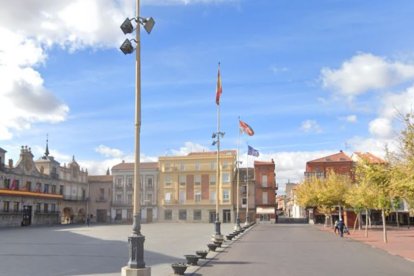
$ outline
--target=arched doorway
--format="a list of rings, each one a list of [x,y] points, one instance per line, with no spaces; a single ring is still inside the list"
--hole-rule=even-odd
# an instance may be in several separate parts
[[[63,214],[61,218],[61,223],[64,224],[68,224],[73,223],[74,217],[74,213],[72,209],[73,208],[66,207],[64,208],[63,209]]]

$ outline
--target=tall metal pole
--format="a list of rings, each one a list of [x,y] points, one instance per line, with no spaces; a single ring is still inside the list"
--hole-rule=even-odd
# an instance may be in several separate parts
[[[245,225],[248,225],[249,217],[248,218],[249,202],[249,175],[248,158],[248,153],[247,151],[246,158],[246,198],[247,196],[246,203],[246,216]]]
[[[235,230],[240,230],[240,225],[239,206],[240,202],[239,201],[240,187],[239,189],[240,177],[239,157],[239,153],[240,135],[240,128],[239,124],[240,120],[240,115],[238,118],[238,132],[237,151],[237,166],[236,164],[237,170],[237,177],[236,196],[236,203],[237,201],[236,208],[236,223]]]
[[[134,174],[134,194],[133,217],[132,234],[129,238],[130,258],[128,264],[129,268],[145,268],[144,255],[144,242],[145,238],[141,233],[141,214],[140,191],[140,140],[141,118],[141,77],[140,54],[140,28],[139,23],[136,29],[136,59],[135,63],[136,73],[135,106],[135,151]],[[136,18],[139,19],[140,9],[140,1],[136,0]]]
[[[215,232],[216,238],[220,238],[218,237],[221,236],[220,222],[219,215],[219,185],[221,184],[220,173],[220,135],[221,137],[220,128],[220,105],[217,105],[217,158],[216,185],[216,215],[215,228]]]

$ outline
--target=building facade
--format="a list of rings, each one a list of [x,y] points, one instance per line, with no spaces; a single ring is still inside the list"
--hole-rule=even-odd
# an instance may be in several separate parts
[[[111,212],[111,222],[118,223],[132,222],[133,209],[134,163],[129,163],[123,162],[112,167],[113,185]],[[158,220],[158,211],[157,196],[159,177],[158,162],[145,162],[140,164],[140,180],[141,196],[140,200],[141,206],[141,221],[143,222],[150,223]]]
[[[254,162],[255,182],[255,190],[256,220],[259,222],[276,222],[276,194],[277,190],[275,168],[275,164],[273,158],[271,162],[256,161]]]
[[[7,167],[4,163],[6,151],[0,147],[0,226],[17,226],[40,225],[55,224],[59,223],[59,216],[61,207],[63,200],[63,196],[60,192],[60,184],[55,177],[45,173],[44,170],[39,170],[36,165],[30,148],[22,146],[19,159],[15,167],[10,159]]]
[[[214,222],[216,218],[216,199],[218,200],[220,221],[225,223],[234,222],[235,218],[233,212],[234,208],[233,195],[233,182],[235,171],[236,151],[227,150],[220,152],[219,165],[219,176],[217,180],[217,152],[194,152],[184,156],[165,156],[159,158],[160,177],[159,210],[159,220],[165,222]],[[219,194],[215,194],[218,184]]]
[[[87,209],[91,222],[102,223],[109,223],[111,220],[111,209],[113,182],[113,176],[109,174],[109,169],[106,175],[98,175],[88,176],[89,190],[89,199]]]
[[[256,209],[255,194],[256,196],[255,181],[254,168],[239,168],[239,188],[240,186],[239,193],[240,191],[239,198],[239,213],[240,223],[246,223],[246,215],[248,218],[248,222],[252,222],[255,221],[256,213]],[[235,208],[237,208],[236,202],[237,200],[237,173],[233,184],[234,190],[234,196],[233,194]],[[235,210],[235,217],[237,214],[237,210]],[[245,209],[248,208],[248,210]]]

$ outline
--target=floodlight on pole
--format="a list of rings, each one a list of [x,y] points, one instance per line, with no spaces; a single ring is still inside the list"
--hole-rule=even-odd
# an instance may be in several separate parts
[[[131,39],[125,39],[125,40],[120,47],[120,49],[126,56],[126,54],[130,54],[134,52],[134,47],[132,45],[131,41],[135,41],[135,42],[137,41],[133,39],[129,40]]]
[[[132,33],[134,30],[134,28],[132,24],[131,23],[132,20],[133,20],[137,21],[136,20],[134,17],[133,19],[126,18],[124,22],[122,23],[120,27],[123,32],[125,35],[128,34]]]
[[[155,24],[155,20],[151,17],[147,18],[139,18],[139,22],[144,28],[148,34],[150,34]]]

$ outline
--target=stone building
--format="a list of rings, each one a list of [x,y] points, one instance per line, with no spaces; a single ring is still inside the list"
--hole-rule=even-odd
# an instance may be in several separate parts
[[[109,223],[111,220],[110,214],[112,197],[113,181],[113,176],[109,174],[109,168],[106,175],[88,175],[89,191],[89,199],[87,209],[87,213],[90,216],[91,222],[102,223]]]
[[[275,164],[272,158],[271,162],[257,161],[254,162],[255,184],[255,194],[256,220],[260,222],[275,222],[276,218],[276,194],[277,190],[275,168]]]
[[[113,189],[111,211],[111,221],[117,223],[132,222],[133,209],[134,163],[129,163],[123,162],[112,167],[113,185]],[[140,180],[141,196],[140,200],[141,206],[141,221],[148,223],[158,220],[158,211],[157,200],[158,182],[159,175],[157,162],[144,162],[140,164]]]
[[[239,168],[239,185],[240,189],[239,200],[239,213],[240,223],[246,223],[246,209],[248,205],[248,221],[252,223],[255,219],[256,208],[255,205],[255,195],[256,191],[255,189],[254,168]],[[237,172],[233,181],[234,193],[233,197],[234,201],[235,209],[235,217],[237,212],[237,207],[236,203],[237,199]],[[248,175],[248,181],[246,180]],[[246,188],[248,183],[248,189]],[[248,199],[248,204],[246,203]]]
[[[41,167],[39,169],[33,159],[33,155],[30,148],[22,146],[19,159],[15,166],[13,166],[13,161],[10,159],[7,167],[4,163],[6,151],[0,148],[0,226],[21,226],[36,225],[55,224],[59,223],[59,212],[63,201],[63,197],[58,179],[51,174],[46,173],[45,169]]]
[[[220,221],[225,223],[234,222],[236,218],[232,214],[234,207],[233,196],[234,194],[232,185],[235,173],[236,151],[230,150],[220,151],[220,159],[219,168],[220,176],[217,180],[217,152],[194,152],[184,156],[164,156],[159,158],[160,177],[159,208],[159,220],[165,222],[214,222],[216,215],[216,197],[219,201],[219,207]],[[219,194],[216,196],[216,184],[219,189]]]

